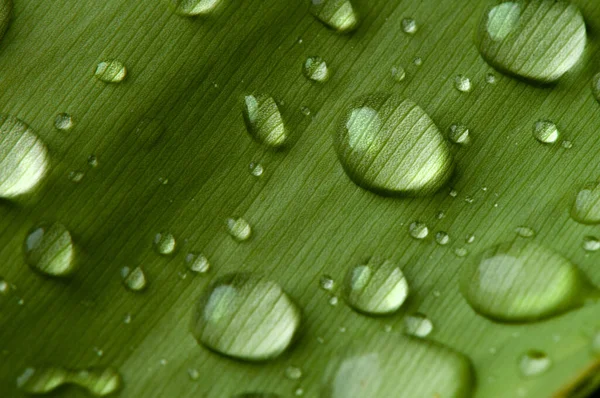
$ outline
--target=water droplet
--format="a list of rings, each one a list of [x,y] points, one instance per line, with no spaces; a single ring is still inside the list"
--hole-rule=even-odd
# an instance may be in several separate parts
[[[586,43],[586,29],[583,17],[577,6],[568,2],[549,0],[529,0],[527,1],[505,1],[488,10],[483,16],[478,33],[477,45],[482,56],[488,63],[498,70],[532,80],[543,82],[551,82],[556,80],[573,67],[583,53]]]
[[[551,359],[543,352],[538,350],[530,350],[519,358],[519,367],[522,375],[526,377],[531,377],[539,375],[543,373],[549,369],[552,363]]]
[[[417,23],[414,19],[410,18],[406,18],[401,21],[402,30],[406,33],[412,35],[416,33],[418,29]]]
[[[388,314],[397,311],[407,298],[409,291],[408,283],[400,268],[394,263],[388,260],[380,261],[371,258],[366,264],[354,266],[349,269],[347,273],[343,288],[345,299],[352,308],[368,315],[377,315]]]
[[[307,58],[303,66],[303,73],[306,78],[312,81],[322,83],[326,82],[329,78],[329,71],[328,67],[326,63],[321,57],[316,56]]]
[[[464,93],[469,92],[472,90],[472,85],[471,80],[467,77],[463,75],[457,75],[454,80],[454,85],[457,90]]]
[[[43,274],[51,276],[66,276],[71,274],[76,270],[75,253],[75,249],[69,232],[64,225],[57,223],[50,224],[42,224],[30,230],[25,240],[24,246],[25,260],[31,268]]]
[[[573,146],[572,142],[567,140],[563,140],[565,141],[562,141],[561,146],[565,149],[571,149]]]
[[[336,296],[332,296],[329,300],[329,304],[332,306],[337,306],[338,302],[338,297]]]
[[[55,128],[62,131],[67,131],[72,129],[74,125],[74,121],[71,115],[67,113],[61,113],[56,116],[54,123]]]
[[[100,80],[107,83],[118,83],[123,81],[127,75],[127,71],[125,65],[121,62],[117,60],[110,60],[106,61],[103,61],[98,64],[95,73],[95,77]]]
[[[453,197],[454,198],[458,196],[458,191],[454,190],[456,189],[451,189],[449,192],[449,196]]]
[[[78,170],[74,171],[69,172],[68,177],[69,180],[74,183],[78,183],[81,182],[85,175],[82,171]]]
[[[579,191],[577,195],[571,211],[571,217],[577,222],[584,224],[596,224],[600,223],[600,184],[589,184]]]
[[[46,394],[65,384],[73,384],[85,389],[94,396],[105,396],[113,393],[120,389],[122,384],[122,380],[120,374],[114,368],[94,368],[83,370],[70,370],[60,367],[46,367],[42,368],[27,368],[17,379],[17,387],[21,390],[28,394]]]
[[[258,142],[273,148],[278,148],[283,146],[287,139],[287,131],[281,114],[277,104],[273,98],[265,94],[247,95],[244,97],[243,114],[248,133]]]
[[[427,336],[431,333],[433,329],[433,325],[431,321],[427,317],[427,316],[421,313],[416,313],[411,315],[407,315],[404,319],[404,332],[408,335],[423,338]]]
[[[196,381],[194,380],[198,380],[200,376],[200,372],[197,369],[193,368],[188,368],[187,372],[190,379]]]
[[[468,244],[470,244],[474,242],[475,240],[475,236],[474,234],[470,234],[466,236],[465,241]]]
[[[172,4],[174,5],[176,14],[189,17],[208,14],[219,4],[220,0],[172,0]]]
[[[456,256],[460,258],[466,257],[468,255],[468,251],[466,248],[462,247],[456,247],[453,252]]]
[[[306,106],[302,106],[301,109],[302,114],[305,116],[310,116],[311,114],[311,109]]]
[[[591,252],[597,251],[600,250],[600,241],[597,237],[591,236],[585,236],[583,242],[583,246],[584,250]]]
[[[186,267],[191,271],[197,273],[204,273],[208,272],[210,268],[210,264],[207,258],[203,254],[194,252],[191,252],[186,255],[185,259]]]
[[[461,145],[465,145],[470,143],[470,132],[467,126],[460,124],[454,124],[449,127],[448,136],[451,142]]]
[[[299,308],[281,288],[278,284],[263,277],[245,273],[228,274],[218,279],[209,285],[200,298],[193,318],[192,327],[193,334],[198,341],[213,350],[224,355],[244,360],[257,361],[273,358],[285,351],[292,341],[299,327],[301,319],[301,312]]]
[[[100,357],[103,356],[104,352],[103,350],[97,347],[93,347],[93,351],[94,351],[96,355]]]
[[[419,240],[425,239],[428,235],[429,234],[429,230],[426,224],[422,222],[417,221],[413,221],[409,226],[409,235],[413,238]]]
[[[298,380],[303,376],[302,371],[300,368],[293,366],[288,366],[285,371],[285,375],[287,379],[294,380]]]
[[[132,270],[129,269],[129,267],[123,267],[121,270],[121,274],[124,284],[129,290],[137,292],[145,289],[147,285],[147,280],[145,275],[142,269],[138,266]]]
[[[436,242],[440,245],[447,245],[450,241],[450,237],[447,232],[442,231],[440,231],[436,233],[435,238]]]
[[[546,120],[538,120],[534,125],[533,130],[533,134],[535,139],[542,143],[549,144],[555,143],[559,137],[559,133],[557,127],[553,122]]]
[[[94,155],[90,155],[87,160],[88,164],[90,167],[95,168],[98,166],[98,161],[96,156]]]
[[[535,236],[536,232],[531,228],[530,227],[521,225],[515,228],[515,231],[518,236],[525,238],[531,238]]]
[[[400,82],[404,80],[406,76],[406,72],[405,70],[402,66],[398,66],[396,67],[392,67],[391,71],[392,77],[395,81]]]
[[[332,277],[328,275],[322,275],[319,282],[321,288],[324,290],[328,291],[332,291],[335,287],[335,283]]]
[[[30,127],[22,121],[12,116],[0,114],[0,197],[7,198],[13,198],[31,191],[38,185],[46,174],[49,166],[49,157],[47,147]]]
[[[249,165],[249,169],[252,176],[258,177],[262,176],[264,170],[263,166],[260,163],[252,162]]]
[[[436,218],[439,220],[443,219],[447,215],[445,215],[444,211],[440,211],[436,214]]]
[[[423,61],[421,57],[415,57],[413,61],[413,64],[416,66],[421,66],[423,62]]]
[[[525,240],[518,240],[493,246],[479,254],[475,260],[462,270],[461,291],[469,304],[479,313],[489,318],[500,321],[515,322],[531,321],[551,317],[583,305],[586,300],[597,295],[597,290],[591,286],[579,269],[563,257],[547,248]]]
[[[130,324],[132,320],[132,315],[130,314],[126,314],[124,317],[123,322],[126,324]]]
[[[252,229],[249,223],[245,219],[241,218],[228,218],[226,221],[227,230],[230,235],[236,240],[242,242],[240,241],[245,241],[249,239],[252,233]]]
[[[492,73],[487,73],[485,79],[488,84],[495,84],[497,80],[495,75]]]
[[[377,193],[390,194],[424,195],[438,190],[450,177],[454,168],[448,145],[432,120],[420,107],[411,101],[395,95],[375,94],[360,97],[352,102],[344,112],[334,142],[338,157],[345,171],[356,184]]]
[[[355,30],[359,22],[358,16],[349,0],[312,0],[311,2],[310,13],[327,26],[341,33],[346,33]]]
[[[5,279],[0,277],[0,295],[6,295],[8,294],[10,290],[10,285],[4,280]]]
[[[174,253],[176,248],[176,239],[171,233],[167,232],[160,232],[155,235],[153,242],[153,246],[155,250],[158,254],[166,256],[170,255]]]

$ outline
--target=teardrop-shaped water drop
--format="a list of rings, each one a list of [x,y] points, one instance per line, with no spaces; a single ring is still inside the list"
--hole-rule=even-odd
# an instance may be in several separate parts
[[[252,361],[259,361],[276,357],[286,350],[293,340],[301,322],[301,310],[281,288],[278,284],[263,277],[247,273],[228,274],[218,279],[207,288],[199,299],[192,323],[192,333],[199,342],[211,349],[226,356]]]
[[[316,56],[307,58],[303,66],[303,73],[306,78],[310,80],[315,82],[322,83],[326,82],[329,78],[329,70],[327,64],[321,57]]]
[[[204,15],[209,13],[219,4],[221,0],[172,0],[175,10],[175,12],[179,15],[191,17],[193,16]]]
[[[141,291],[145,289],[147,285],[147,280],[144,271],[139,266],[131,270],[127,267],[122,268],[121,273],[122,278],[124,284],[126,288],[132,291],[137,292]]]
[[[153,246],[156,252],[161,255],[166,256],[170,255],[174,253],[177,245],[175,237],[169,232],[160,232],[155,235],[153,242]]]
[[[600,223],[600,184],[596,183],[592,184],[587,184],[583,189],[579,191],[577,195],[571,210],[571,217],[577,222],[584,224],[596,224]]]
[[[404,332],[408,335],[423,338],[427,336],[432,332],[433,328],[433,324],[429,318],[425,315],[421,313],[414,313],[416,314],[407,315],[404,319]]]
[[[123,81],[127,75],[127,70],[124,64],[117,60],[109,60],[107,61],[103,61],[98,64],[95,71],[95,77],[100,80],[107,83],[118,83]]]
[[[498,70],[527,79],[542,82],[551,82],[556,80],[573,67],[582,55],[586,44],[586,29],[583,17],[577,6],[568,1],[544,0],[513,0],[500,3],[487,10],[483,15],[478,33],[477,44],[482,57],[491,65]]]
[[[109,395],[114,393],[120,389],[122,385],[122,378],[118,371],[112,368],[94,368],[82,370],[70,370],[60,367],[44,367],[42,368],[27,368],[17,380],[17,387],[21,390],[29,394],[46,394],[65,384],[73,384],[85,389],[92,395],[101,397]]]
[[[311,0],[310,13],[327,26],[341,33],[346,33],[355,30],[359,22],[358,16],[350,0]]]
[[[538,350],[530,350],[519,357],[519,368],[523,376],[528,377],[533,377],[541,374],[547,371],[550,367],[552,363],[551,359],[543,352]]]
[[[406,279],[399,266],[391,261],[388,260],[380,261],[376,259],[370,259],[366,264],[354,266],[349,269],[347,273],[343,288],[346,301],[351,307],[360,312],[370,315],[379,315],[388,314],[397,311],[405,301],[409,292],[409,287]]]
[[[560,135],[557,127],[552,121],[546,120],[539,120],[534,124],[533,131],[534,138],[540,142],[546,144],[550,144],[555,143],[558,139]]]
[[[249,223],[245,219],[241,218],[228,218],[226,221],[226,225],[228,233],[236,240],[241,242],[247,240],[251,237],[252,233],[252,229]]]
[[[47,173],[50,161],[47,148],[32,129],[26,123],[12,116],[0,114],[0,197],[7,198],[13,198],[31,191],[39,184]]]
[[[549,249],[526,240],[518,240],[493,246],[479,254],[476,259],[463,269],[461,283],[461,291],[469,304],[479,313],[494,320],[508,322],[517,322],[532,321],[551,317],[583,305],[586,300],[598,296],[598,290],[593,288],[578,268],[563,257]]]
[[[59,223],[53,223],[49,224],[41,224],[30,230],[25,240],[24,249],[26,263],[33,269],[45,275],[61,277],[71,275],[77,268],[75,258],[75,248],[70,234],[66,227]]]
[[[248,133],[258,142],[269,147],[276,148],[280,148],[286,143],[288,134],[281,114],[278,106],[274,99],[270,96],[265,94],[259,94],[257,95],[247,95],[244,97],[243,110],[243,114]]]
[[[386,194],[425,195],[434,192],[443,186],[452,174],[454,167],[448,144],[430,117],[415,103],[396,95],[380,94],[373,94],[360,97],[352,102],[343,113],[334,142],[338,157],[348,176],[359,186],[377,193]]]

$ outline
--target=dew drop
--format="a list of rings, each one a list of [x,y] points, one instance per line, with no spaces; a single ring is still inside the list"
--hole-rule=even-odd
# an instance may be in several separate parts
[[[303,375],[302,371],[299,367],[293,366],[288,366],[285,370],[285,377],[291,380],[299,380],[302,376]]]
[[[571,149],[573,146],[572,142],[568,140],[564,140],[563,142],[562,140],[561,146],[565,149]]]
[[[207,258],[202,253],[191,252],[186,255],[185,260],[186,267],[191,271],[197,273],[207,273],[210,269],[210,264]]]
[[[228,233],[237,241],[245,241],[250,238],[252,233],[252,229],[249,223],[245,219],[241,218],[228,218],[226,221],[226,225]]]
[[[306,106],[302,106],[301,109],[302,114],[305,116],[310,116],[311,114],[311,109]]]
[[[413,64],[416,66],[421,66],[423,62],[422,58],[420,57],[415,57],[413,60]]]
[[[252,162],[249,165],[249,169],[252,176],[258,177],[262,176],[264,170],[263,166],[260,163]]]
[[[208,14],[220,3],[220,0],[171,0],[175,8],[175,13],[179,15],[184,16],[190,17]]]
[[[47,148],[32,129],[26,123],[12,116],[0,114],[0,197],[7,198],[13,198],[31,191],[39,184],[48,171],[50,161]]]
[[[330,28],[340,33],[345,33],[350,32],[356,29],[359,23],[358,15],[349,0],[311,0],[310,13],[321,22]]]
[[[194,381],[198,380],[200,377],[200,373],[197,369],[193,368],[188,368],[187,372],[190,379]]]
[[[472,90],[472,85],[471,80],[467,77],[463,75],[457,75],[454,80],[454,85],[456,89],[460,92],[464,93],[469,92]]]
[[[401,21],[402,30],[406,33],[412,35],[416,33],[418,29],[417,23],[414,19],[410,18],[406,18]]]
[[[307,58],[303,66],[303,73],[306,78],[310,80],[315,82],[322,83],[326,82],[329,78],[329,71],[328,67],[326,63],[321,57],[316,56]]]
[[[95,77],[101,81],[108,83],[118,83],[123,81],[127,75],[127,71],[125,65],[121,62],[117,60],[110,60],[106,61],[102,61],[97,65],[95,73]]]
[[[468,255],[468,251],[466,248],[462,247],[456,247],[453,252],[456,256],[460,258],[466,257]]]
[[[600,241],[597,237],[593,236],[585,236],[583,242],[583,246],[584,250],[590,252],[594,252],[600,250]]]
[[[69,232],[64,225],[57,223],[41,224],[30,230],[25,240],[24,245],[25,260],[28,265],[36,271],[46,275],[59,277],[71,275],[77,268],[75,260],[75,249]]]
[[[328,300],[330,301],[328,301],[331,306],[337,306],[338,302],[339,301],[337,296],[333,296]]]
[[[491,319],[503,322],[516,322],[533,321],[551,317],[584,305],[585,300],[598,296],[598,291],[592,287],[576,266],[558,254],[549,249],[526,240],[518,240],[493,246],[482,252],[467,266],[463,268],[461,282],[461,292],[467,301],[478,313]]]
[[[360,97],[352,102],[343,113],[334,142],[338,157],[348,176],[358,185],[373,192],[383,194],[425,195],[436,191],[443,186],[452,174],[454,167],[448,144],[429,116],[417,105],[413,102],[395,95],[374,94]]]
[[[465,241],[468,244],[470,244],[474,242],[475,240],[475,236],[474,234],[470,234],[466,236]]]
[[[41,368],[27,368],[17,379],[17,387],[22,391],[29,394],[46,394],[66,384],[71,384],[76,385],[86,390],[91,394],[95,396],[104,396],[112,394],[121,388],[122,383],[122,379],[118,371],[112,368],[92,368],[84,370],[70,370],[60,367],[45,367]]]
[[[577,6],[569,2],[550,0],[519,0],[517,1],[505,1],[487,10],[482,17],[477,37],[477,46],[483,58],[491,65],[500,71],[527,79],[542,82],[551,82],[556,80],[573,67],[583,53],[586,43],[586,29],[583,17]]]
[[[542,143],[548,144],[552,144],[556,142],[559,137],[559,133],[557,127],[553,122],[546,120],[538,120],[534,125],[533,130],[533,134],[535,139]]]
[[[74,183],[78,183],[82,181],[85,176],[85,175],[82,171],[78,170],[73,171],[69,172],[68,177],[69,180]]]
[[[450,237],[447,233],[443,231],[440,231],[436,233],[435,237],[435,241],[440,245],[447,245],[450,241]]]
[[[348,270],[344,283],[343,290],[346,301],[352,308],[359,312],[369,315],[380,315],[393,313],[399,309],[405,301],[409,292],[409,287],[406,279],[399,266],[389,260],[379,261],[375,259],[370,259],[367,264],[354,266]]]
[[[531,238],[535,236],[536,232],[531,228],[527,226],[521,225],[522,226],[517,226],[515,229],[515,233],[519,236],[525,238]]]
[[[413,221],[409,226],[409,235],[413,238],[419,240],[425,239],[428,235],[429,233],[429,229],[425,223],[417,221]]]
[[[141,291],[145,289],[147,285],[147,280],[145,275],[142,269],[138,266],[132,270],[129,269],[129,267],[123,267],[121,270],[121,274],[124,284],[126,288],[132,291],[137,292]]]
[[[95,168],[98,166],[98,160],[96,156],[95,155],[91,155],[87,158],[87,162],[90,167]]]
[[[0,277],[0,295],[7,295],[10,291],[10,286],[6,281],[4,278]]]
[[[160,232],[155,235],[153,242],[153,246],[156,252],[161,255],[166,256],[170,255],[174,253],[176,248],[176,239],[171,233],[167,232]]]
[[[404,80],[406,76],[406,72],[404,68],[402,66],[398,66],[396,67],[392,67],[391,72],[392,77],[395,81],[400,82]]]
[[[266,146],[273,148],[280,148],[286,143],[287,137],[287,131],[281,114],[278,105],[272,97],[265,94],[247,95],[244,97],[243,110],[243,115],[246,125],[248,133],[258,142]]]
[[[54,123],[55,128],[62,131],[66,131],[71,130],[74,126],[74,121],[71,115],[67,113],[61,113],[56,116]]]
[[[408,335],[423,338],[427,336],[431,333],[433,329],[433,325],[431,321],[427,317],[427,316],[421,313],[416,313],[411,315],[407,315],[404,319],[404,332]]]
[[[530,350],[519,358],[519,366],[521,373],[524,377],[531,377],[539,375],[547,371],[550,367],[552,363],[551,359],[543,352],[538,350]]]
[[[230,357],[252,361],[265,360],[276,357],[285,351],[293,340],[301,322],[301,310],[281,288],[278,284],[263,277],[247,273],[237,273],[224,276],[211,283],[199,299],[192,323],[192,333],[198,342],[219,353]]]
[[[579,191],[577,195],[571,210],[571,216],[576,222],[584,224],[596,224],[600,223],[600,184],[587,184],[583,189]]]
[[[454,124],[450,126],[448,132],[448,136],[450,141],[456,144],[465,145],[470,143],[470,132],[467,126],[460,124]]]
[[[487,73],[486,76],[485,81],[486,79],[486,83],[491,84],[495,84],[497,80],[496,76],[492,73]]]
[[[335,288],[335,283],[332,277],[328,275],[322,275],[319,282],[321,288],[326,291],[331,291]]]

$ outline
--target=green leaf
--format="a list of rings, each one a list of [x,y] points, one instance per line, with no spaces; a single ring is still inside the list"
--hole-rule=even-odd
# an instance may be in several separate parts
[[[54,374],[95,391],[93,375],[102,374],[118,387],[112,368],[121,372],[123,397],[226,397],[255,392],[316,397],[326,393],[332,376],[352,379],[358,374],[382,378],[384,392],[410,398],[440,387],[439,396],[511,397],[585,397],[600,384],[597,334],[600,327],[600,305],[592,303],[542,321],[513,324],[494,322],[476,313],[459,291],[461,270],[487,248],[516,239],[517,231],[536,231],[530,242],[550,248],[579,268],[594,286],[600,286],[599,253],[582,249],[589,236],[600,236],[599,226],[579,224],[569,216],[579,190],[598,180],[600,106],[594,98],[591,81],[598,70],[600,4],[595,0],[575,0],[587,25],[587,43],[582,58],[552,86],[541,86],[496,72],[480,55],[476,44],[483,14],[498,1],[354,0],[338,14],[303,1],[264,0],[205,2],[196,10],[192,1],[14,1],[11,23],[0,43],[0,112],[25,122],[47,148],[48,168],[34,191],[0,203],[0,273],[6,284],[0,284],[0,396],[21,397],[16,380],[29,368],[56,367]],[[383,197],[356,186],[344,171],[334,148],[334,138],[345,111],[358,97],[375,93],[394,94],[418,104],[445,136],[452,125],[468,126],[468,144],[450,144],[456,170],[448,185],[427,197]],[[189,327],[200,296],[213,280],[232,272],[260,273],[276,283],[302,310],[302,322],[296,341],[278,358],[254,364],[227,358],[198,344]],[[409,296],[396,314],[374,318],[353,310],[343,300],[343,283],[349,269],[372,259],[388,260],[399,266],[409,286]],[[28,267],[22,246],[34,227],[55,222],[65,226],[75,247],[77,269],[68,279],[48,277]],[[282,118],[266,119],[276,127],[285,122],[286,146],[274,151],[248,135],[241,106],[245,95],[269,95]],[[382,371],[360,360],[356,369],[335,373],[336,362],[349,348],[377,353]],[[424,313],[434,328],[422,341],[403,336],[405,317]],[[552,362],[546,371],[530,377],[522,376],[523,354],[545,353]],[[533,137],[534,125],[542,119],[553,122],[561,135],[557,144],[542,144]],[[303,75],[307,58],[318,57],[327,63],[328,81],[315,83]],[[127,290],[120,272],[143,268],[144,291]],[[240,219],[249,222],[248,240],[236,240],[227,228]],[[88,396],[85,388],[66,386],[52,394],[67,397]],[[417,221],[426,225],[429,233],[422,240],[411,237],[408,227]],[[95,78],[99,63],[122,62],[125,71],[108,69]],[[203,255],[201,274],[188,269],[190,260]],[[289,365],[303,370],[300,379],[285,377]],[[447,244],[437,244],[435,237],[441,230],[451,237]],[[328,290],[319,286],[324,275],[336,283]],[[318,19],[344,31],[341,35]],[[512,34],[495,25],[507,39]],[[67,372],[90,368],[93,373]]]

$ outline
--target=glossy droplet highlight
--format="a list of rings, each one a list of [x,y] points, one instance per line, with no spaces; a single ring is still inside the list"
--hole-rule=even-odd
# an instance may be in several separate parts
[[[122,385],[122,380],[118,371],[112,368],[92,368],[84,370],[71,370],[60,367],[44,367],[40,368],[27,368],[17,379],[17,387],[22,391],[28,394],[46,394],[66,384],[72,384],[84,389],[94,396],[106,396],[114,393],[120,389]]]
[[[298,380],[301,378],[303,374],[301,369],[295,366],[288,366],[285,371],[285,375],[287,379],[294,380]]]
[[[477,46],[483,58],[491,65],[500,71],[527,79],[545,83],[555,81],[574,66],[583,53],[586,43],[586,29],[583,17],[577,6],[569,2],[550,0],[517,0],[513,1],[505,1],[487,10],[482,17],[477,37]]]
[[[515,233],[519,236],[523,238],[530,238],[535,236],[535,231],[531,228],[527,226],[522,226],[515,227]]]
[[[219,278],[208,287],[199,299],[192,323],[192,333],[199,342],[211,349],[226,356],[252,361],[258,361],[273,358],[285,351],[293,340],[301,322],[301,310],[281,288],[278,284],[263,277],[245,273],[235,273]]]
[[[392,77],[395,81],[400,82],[404,80],[406,76],[406,72],[405,70],[402,66],[398,66],[396,67],[392,67],[391,71]]]
[[[158,254],[166,256],[170,255],[174,253],[176,248],[176,240],[174,236],[169,232],[160,232],[155,235],[153,242],[153,246],[155,250]]]
[[[222,0],[172,0],[173,6],[174,4],[176,14],[189,17],[203,15],[210,13],[220,2]]]
[[[310,13],[316,18],[330,28],[340,33],[347,33],[356,29],[358,25],[359,21],[357,13],[349,0],[311,0]]]
[[[56,116],[54,123],[55,129],[63,131],[67,131],[72,129],[74,125],[74,121],[72,116],[70,114],[66,113],[61,113]]]
[[[448,144],[430,117],[417,105],[413,102],[395,95],[381,94],[374,94],[360,97],[352,102],[343,113],[333,142],[339,159],[348,176],[359,186],[379,194],[425,195],[436,191],[444,185],[452,174],[454,167]]]
[[[583,240],[583,245],[582,245],[584,250],[590,252],[594,252],[600,250],[600,239],[594,236],[585,236]]]
[[[460,92],[464,93],[469,92],[472,90],[472,85],[471,80],[467,77],[463,75],[459,75],[455,77],[454,81],[454,85],[456,89]]]
[[[470,143],[471,138],[470,137],[470,132],[468,127],[462,124],[454,124],[449,127],[448,133],[448,137],[450,141],[456,144],[462,145],[466,145]]]
[[[592,287],[578,268],[560,255],[544,247],[526,240],[517,240],[513,242],[500,244],[483,251],[469,264],[463,268],[461,282],[461,292],[474,310],[487,317],[498,321],[513,322],[533,321],[554,316],[581,306],[588,299],[598,297],[598,291]]]
[[[276,148],[282,147],[285,143],[287,139],[287,131],[281,114],[278,105],[272,97],[265,94],[260,94],[256,95],[247,95],[244,97],[243,110],[243,115],[246,125],[248,133],[258,142],[269,147]]]
[[[318,57],[308,57],[303,66],[303,73],[306,78],[310,80],[315,82],[322,83],[326,82],[329,78],[329,71],[328,67],[326,63],[322,58]]]
[[[404,332],[408,335],[423,338],[427,336],[431,333],[433,329],[433,325],[431,321],[427,317],[427,316],[421,313],[416,313],[411,315],[407,315],[404,319]]]
[[[131,271],[128,266],[121,269],[121,274],[123,282],[126,288],[132,291],[137,292],[141,291],[145,289],[147,285],[147,280],[142,268],[138,266]]]
[[[429,230],[426,224],[422,222],[416,221],[410,224],[408,230],[409,228],[409,235],[413,238],[419,240],[425,239],[428,235],[429,234]]]
[[[321,288],[326,291],[331,291],[335,288],[335,283],[332,277],[328,275],[322,275],[319,282]]]
[[[110,60],[106,61],[103,61],[98,64],[95,71],[95,77],[101,81],[108,83],[118,83],[123,81],[127,75],[127,71],[125,65],[121,62],[117,60]]]
[[[578,192],[571,210],[571,216],[576,222],[584,224],[596,224],[600,223],[600,184],[596,183],[586,185],[583,189]]]
[[[47,148],[34,131],[24,122],[12,116],[0,114],[0,197],[7,198],[13,198],[31,191],[39,184],[47,173],[50,161]]]
[[[228,233],[237,241],[245,241],[250,238],[252,233],[252,229],[249,223],[245,219],[241,218],[228,218],[226,221],[226,225]]]
[[[402,30],[406,33],[412,35],[416,33],[418,28],[417,23],[414,19],[410,18],[406,18],[401,21]]]
[[[249,165],[249,170],[252,176],[259,177],[264,173],[264,169],[262,165],[260,163],[252,162]]]
[[[186,266],[190,271],[197,273],[207,273],[210,269],[210,264],[207,258],[203,254],[194,252],[189,252],[186,256],[185,260]]]
[[[41,224],[29,231],[24,244],[25,261],[32,269],[45,275],[61,277],[70,275],[76,270],[75,249],[69,232],[64,225],[57,223]]]
[[[435,238],[436,242],[440,245],[447,245],[450,241],[450,237],[447,232],[442,231],[440,231],[436,233]]]
[[[559,132],[556,125],[552,122],[547,120],[539,120],[534,124],[533,131],[534,138],[540,142],[546,144],[550,144],[554,143],[558,140],[559,136]]]
[[[354,266],[348,270],[344,283],[343,290],[346,301],[353,309],[368,315],[380,315],[392,313],[398,310],[407,298],[409,291],[409,287],[406,279],[399,266],[388,260],[381,261],[374,259],[370,259],[366,264]]]
[[[551,359],[543,352],[538,350],[531,350],[523,354],[519,359],[519,367],[521,374],[525,377],[532,377],[537,376],[547,371],[550,367],[552,363]]]

